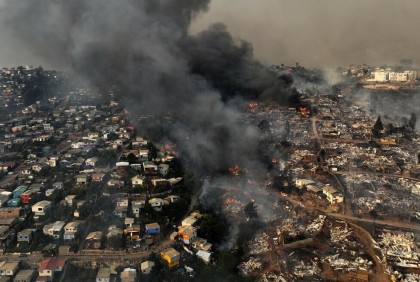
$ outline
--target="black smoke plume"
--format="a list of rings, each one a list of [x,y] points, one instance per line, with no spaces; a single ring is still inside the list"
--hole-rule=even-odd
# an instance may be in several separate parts
[[[44,58],[48,64],[68,69],[76,76],[104,90],[117,86],[123,96],[129,110],[134,117],[146,114],[155,117],[138,125],[155,142],[171,141],[177,144],[185,163],[194,168],[198,174],[209,175],[224,171],[233,164],[253,169],[253,175],[264,175],[264,167],[258,159],[260,132],[257,125],[247,125],[242,118],[243,107],[248,99],[295,105],[299,100],[299,92],[293,87],[294,81],[291,74],[271,71],[253,58],[252,45],[246,42],[234,40],[222,24],[215,25],[195,36],[188,35],[188,29],[193,19],[208,9],[209,0],[73,0],[69,1],[59,0],[7,0],[0,11],[0,21],[15,40],[14,44],[25,44],[36,56]],[[260,194],[255,200],[261,214],[272,213],[271,204],[266,204],[271,195]],[[251,197],[247,190],[256,188],[245,186],[241,190],[243,198]]]

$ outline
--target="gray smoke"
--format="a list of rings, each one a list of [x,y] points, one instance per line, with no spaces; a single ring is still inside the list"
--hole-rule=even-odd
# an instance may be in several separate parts
[[[251,45],[245,42],[235,43],[231,36],[222,25],[216,25],[194,37],[188,35],[187,31],[193,19],[208,8],[209,0],[143,1],[125,0],[121,1],[85,0],[64,1],[53,0],[25,1],[7,1],[0,12],[2,23],[19,43],[26,45],[35,55],[45,58],[53,65],[62,65],[71,70],[78,76],[103,89],[117,85],[127,99],[127,104],[133,114],[154,113],[156,122],[142,125],[155,140],[167,139],[181,144],[194,167],[201,171],[211,172],[232,164],[244,164],[255,158],[254,150],[258,142],[258,133],[253,127],[242,125],[237,107],[243,107],[242,97],[251,98],[265,97],[266,99],[286,102],[292,91],[290,78],[278,77],[254,59]]]
[[[157,142],[168,141],[176,143],[185,163],[203,176],[225,171],[233,164],[252,169],[256,177],[264,175],[264,167],[259,159],[260,132],[256,126],[243,123],[242,112],[247,99],[260,99],[293,105],[299,101],[299,94],[293,87],[293,77],[288,74],[277,74],[268,70],[253,57],[252,46],[244,41],[236,42],[223,25],[218,24],[195,36],[188,35],[188,28],[195,17],[208,9],[209,0],[118,0],[37,0],[8,0],[0,11],[1,26],[6,27],[15,44],[23,44],[37,56],[43,58],[51,65],[64,67],[75,75],[104,90],[117,86],[134,118],[143,115],[153,115],[153,118],[139,124],[141,130],[146,130],[148,137]],[[271,215],[272,209],[267,200],[271,195],[253,196],[263,215]],[[245,186],[241,192],[247,195],[246,190],[256,188]]]
[[[267,0],[263,1],[245,0],[212,0],[210,11],[193,23],[192,32],[204,30],[209,24],[220,21],[226,24],[233,34],[250,41],[254,45],[256,57],[266,63],[275,64],[283,63],[292,65],[297,61],[306,66],[315,67],[333,67],[367,63],[380,65],[384,64],[393,65],[398,64],[402,58],[412,58],[415,65],[420,65],[420,55],[417,51],[420,39],[414,35],[420,23],[418,12],[420,8],[420,2],[416,0],[396,1],[391,0],[347,1],[323,0],[300,0],[296,1],[280,0]]]

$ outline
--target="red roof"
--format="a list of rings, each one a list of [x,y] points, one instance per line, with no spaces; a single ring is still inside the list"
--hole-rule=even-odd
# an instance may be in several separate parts
[[[66,260],[65,258],[48,258],[42,262],[39,268],[39,271],[48,270],[57,271],[55,270],[60,270],[64,267]]]

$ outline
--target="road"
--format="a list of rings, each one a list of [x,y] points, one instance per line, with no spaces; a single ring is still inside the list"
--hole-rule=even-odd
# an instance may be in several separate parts
[[[328,215],[332,217],[341,219],[346,220],[350,220],[356,222],[360,222],[371,223],[373,224],[387,226],[400,228],[409,229],[416,231],[420,231],[420,225],[415,223],[410,223],[398,221],[384,220],[377,220],[366,218],[362,218],[351,216],[341,214],[333,213],[325,213]]]
[[[365,174],[382,176],[386,177],[397,178],[401,178],[409,180],[418,181],[420,181],[420,179],[419,178],[409,177],[399,174],[391,174],[376,172],[369,171],[358,169],[351,169],[353,170],[345,171],[338,171],[333,173],[336,174],[340,175],[353,174]]]

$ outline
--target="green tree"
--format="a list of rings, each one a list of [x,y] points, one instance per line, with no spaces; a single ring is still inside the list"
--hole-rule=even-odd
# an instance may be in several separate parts
[[[373,136],[375,137],[379,137],[381,133],[384,128],[383,124],[381,120],[381,118],[379,115],[372,129]]]

